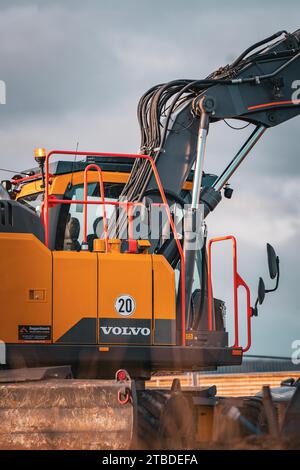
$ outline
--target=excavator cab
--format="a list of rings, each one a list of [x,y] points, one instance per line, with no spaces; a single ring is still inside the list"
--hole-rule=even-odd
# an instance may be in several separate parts
[[[113,213],[112,207],[109,203],[118,200],[129,177],[132,167],[132,161],[128,160],[124,163],[117,158],[107,157],[99,158],[88,156],[82,161],[74,163],[62,160],[50,165],[51,181],[50,194],[58,198],[79,200],[83,198],[84,190],[84,169],[92,163],[99,165],[103,173],[105,199],[107,203],[106,208],[108,220]],[[49,247],[56,250],[70,249],[70,237],[82,244],[83,240],[83,204],[74,205],[59,205],[56,211],[52,210],[50,216],[50,232]],[[27,207],[40,216],[41,214],[44,195],[43,185],[39,168],[35,167],[24,171],[30,176],[24,178],[17,175],[12,180],[12,189],[10,193],[10,197]],[[89,250],[92,251],[92,239],[103,237],[103,211],[101,206],[91,204],[88,210],[87,225],[89,244]],[[100,187],[96,171],[88,173],[88,201],[97,201],[100,197]],[[183,185],[180,197],[187,205],[190,201],[193,177],[192,170],[187,180]],[[210,187],[217,177],[211,174],[205,174],[203,180],[204,187]],[[79,248],[75,242],[72,249]]]

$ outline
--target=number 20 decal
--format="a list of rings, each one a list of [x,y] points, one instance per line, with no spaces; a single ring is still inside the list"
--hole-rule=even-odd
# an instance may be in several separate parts
[[[135,310],[136,306],[135,300],[129,295],[121,295],[116,299],[115,304],[115,310],[122,316],[129,316],[133,314]]]

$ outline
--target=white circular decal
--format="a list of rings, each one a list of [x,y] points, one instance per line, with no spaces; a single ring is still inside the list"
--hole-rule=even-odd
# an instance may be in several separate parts
[[[115,310],[122,316],[129,316],[133,314],[135,310],[136,306],[135,301],[130,295],[121,295],[116,299],[115,304]]]

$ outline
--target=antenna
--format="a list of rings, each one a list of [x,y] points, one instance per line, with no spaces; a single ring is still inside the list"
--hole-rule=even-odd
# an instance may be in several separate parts
[[[73,186],[73,182],[74,166],[75,165],[77,158],[77,154],[79,145],[79,141],[77,141],[76,146],[76,148],[73,162],[72,163],[72,170],[71,177],[69,185],[71,187]]]
[[[15,174],[20,174],[28,176],[28,174],[31,172],[25,172],[15,171],[10,169],[0,168],[0,171],[7,172]]]

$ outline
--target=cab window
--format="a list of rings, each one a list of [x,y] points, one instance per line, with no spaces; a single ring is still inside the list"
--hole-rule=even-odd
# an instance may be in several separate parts
[[[43,191],[39,193],[31,194],[18,199],[18,203],[19,202],[25,205],[32,210],[39,214],[40,214],[42,202],[43,202]]]
[[[67,205],[68,211],[66,219],[66,227],[64,235],[64,250],[79,250],[83,240],[83,228],[84,208],[83,204],[74,203],[74,204]],[[94,238],[102,238],[104,229],[103,220],[103,204],[89,204],[87,208],[87,241],[91,250],[92,248]],[[108,202],[111,201],[117,201],[124,186],[124,184],[116,183],[104,183],[105,200]],[[99,183],[88,183],[88,201],[100,201],[100,194]],[[68,198],[75,200],[84,200],[84,189],[83,184],[79,185],[75,186],[68,192]],[[105,205],[107,221],[108,223],[114,212],[114,206],[107,204]]]

